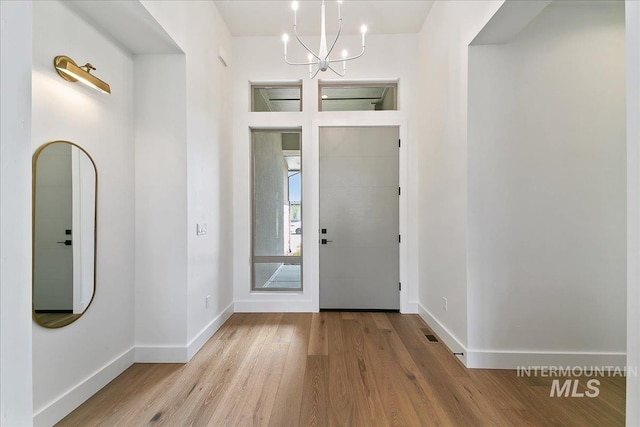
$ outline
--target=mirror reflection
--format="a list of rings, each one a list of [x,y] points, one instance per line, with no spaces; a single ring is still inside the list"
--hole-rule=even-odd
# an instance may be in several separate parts
[[[58,328],[74,322],[86,311],[93,299],[95,287],[96,206],[97,174],[93,160],[81,147],[66,141],[54,141],[39,148],[34,155],[33,168],[33,318],[41,327]]]

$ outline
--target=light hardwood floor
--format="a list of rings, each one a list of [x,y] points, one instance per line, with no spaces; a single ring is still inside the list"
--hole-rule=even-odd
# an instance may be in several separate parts
[[[352,426],[624,426],[625,379],[621,377],[600,377],[600,395],[595,398],[549,397],[552,377],[517,377],[516,371],[498,370],[469,370],[463,367],[442,343],[430,343],[423,334],[431,332],[418,316],[386,313],[351,313],[324,312],[312,314],[294,313],[234,314],[188,364],[135,364],[59,423],[64,426],[143,426],[148,425],[181,426],[233,426],[256,425],[284,426],[329,425]],[[585,390],[585,378],[581,378],[581,391]]]

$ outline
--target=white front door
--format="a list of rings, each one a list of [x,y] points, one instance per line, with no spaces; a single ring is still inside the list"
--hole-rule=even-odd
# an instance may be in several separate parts
[[[370,309],[399,310],[399,127],[321,127],[320,135],[320,309]]]

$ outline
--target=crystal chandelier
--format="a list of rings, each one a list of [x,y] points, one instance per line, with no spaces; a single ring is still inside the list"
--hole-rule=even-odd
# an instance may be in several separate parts
[[[290,62],[287,58],[287,47],[289,38],[288,34],[284,34],[282,38],[284,45],[284,59],[287,64],[308,66],[310,78],[314,78],[320,71],[325,71],[330,70],[342,77],[346,74],[346,62],[358,58],[364,54],[365,48],[365,35],[368,28],[364,25],[361,26],[362,41],[362,49],[360,53],[354,56],[349,57],[347,51],[343,49],[341,59],[330,59],[329,57],[333,50],[340,35],[342,25],[341,6],[342,1],[338,0],[338,32],[329,49],[327,48],[325,14],[325,2],[322,0],[321,11],[321,24],[320,45],[318,53],[313,52],[300,38],[297,31],[297,16],[298,2],[293,0],[292,7],[294,14],[294,18],[293,31],[296,39],[309,53],[307,58],[308,62]],[[342,72],[337,71],[331,64],[342,62]]]

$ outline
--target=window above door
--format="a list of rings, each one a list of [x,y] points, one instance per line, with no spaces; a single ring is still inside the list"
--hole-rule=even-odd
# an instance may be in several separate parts
[[[327,83],[319,82],[319,111],[374,111],[397,110],[397,83],[352,83],[348,84],[340,83]]]
[[[251,84],[251,112],[298,112],[302,111],[302,82],[294,82],[296,83],[274,84]]]

